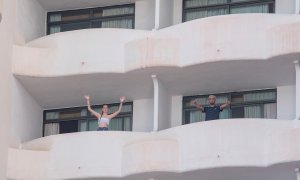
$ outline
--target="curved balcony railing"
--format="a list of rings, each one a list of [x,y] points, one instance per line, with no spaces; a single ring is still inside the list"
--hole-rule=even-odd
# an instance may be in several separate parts
[[[42,77],[47,76],[60,76],[95,73],[122,73],[143,68],[152,67],[168,66],[183,67],[192,65],[219,61],[246,60],[269,60],[278,58],[283,59],[293,59],[300,51],[300,39],[295,37],[300,37],[300,16],[294,15],[250,14],[239,14],[206,18],[187,22],[157,31],[149,31],[118,29],[102,29],[82,30],[60,33],[44,37],[31,42],[24,46],[14,46],[13,69],[14,74],[19,75],[38,76]]]
[[[210,121],[182,126],[154,133],[120,132],[85,132],[52,136],[39,139],[23,144],[21,149],[9,149],[8,172],[8,178],[15,179],[79,179],[136,176],[157,172],[176,173],[185,173],[185,175],[199,171],[210,171],[214,169],[219,169],[233,167],[251,168],[256,167],[264,168],[284,164],[288,166],[294,165],[295,162],[300,163],[300,121],[257,119],[230,119],[228,120]]]

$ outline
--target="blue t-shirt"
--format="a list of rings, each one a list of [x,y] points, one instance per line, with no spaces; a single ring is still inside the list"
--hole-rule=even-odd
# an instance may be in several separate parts
[[[216,106],[212,107],[211,106],[207,106],[206,108],[205,106],[203,111],[206,115],[205,117],[205,121],[214,120],[219,119],[219,115],[222,110],[221,110],[220,106]]]

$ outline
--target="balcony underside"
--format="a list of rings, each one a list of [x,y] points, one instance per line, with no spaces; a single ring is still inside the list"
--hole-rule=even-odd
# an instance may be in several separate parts
[[[294,169],[300,166],[300,121],[257,119],[229,119],[191,124],[153,133],[113,132],[85,132],[52,136],[39,139],[23,144],[21,149],[10,149],[9,154],[8,172],[9,178],[24,179],[31,177],[31,179],[105,179],[144,180],[153,178],[159,180],[196,180],[200,178],[207,180],[230,180],[234,179],[245,180],[257,179],[270,180],[295,180],[295,174]],[[28,171],[18,171],[24,168]]]
[[[295,70],[293,62],[293,57],[289,58],[285,57],[264,61],[259,60],[247,61],[232,61],[209,63],[182,68],[170,67],[151,68],[133,71],[126,73],[105,73],[78,75],[58,77],[38,77],[16,76],[31,95],[45,108],[67,107],[84,105],[83,95],[90,94],[93,98],[93,102],[102,103],[107,103],[118,102],[118,98],[122,95],[127,96],[128,100],[145,99],[153,97],[153,83],[151,77],[152,74],[156,74],[158,78],[164,85],[167,89],[170,95],[183,95],[204,94],[256,89],[271,88],[275,88],[279,86],[291,85],[295,85]]]

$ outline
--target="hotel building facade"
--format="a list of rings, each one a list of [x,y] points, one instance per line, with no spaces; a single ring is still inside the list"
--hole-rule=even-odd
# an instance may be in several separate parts
[[[300,0],[72,0],[0,0],[0,98],[1,102],[0,149],[0,179],[40,180],[45,179],[81,179],[164,180],[300,180],[300,14]],[[97,120],[88,112],[83,95],[91,95],[91,102],[95,110],[100,112],[103,104],[108,104],[111,112],[117,111],[120,96],[127,97],[121,113],[111,121],[108,132],[97,132]],[[205,115],[190,104],[195,98],[199,104],[207,105],[207,97],[211,94],[217,95],[217,105],[231,100],[231,106],[220,113],[220,120],[204,121]]]

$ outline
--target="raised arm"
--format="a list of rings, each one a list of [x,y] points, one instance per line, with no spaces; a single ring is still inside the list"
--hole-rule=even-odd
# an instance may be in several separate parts
[[[196,108],[202,111],[204,111],[204,106],[198,103],[197,102],[196,100],[192,100],[191,103],[191,105],[195,106]]]
[[[87,102],[87,104],[89,112],[99,119],[101,116],[100,114],[92,109],[90,105],[90,98],[87,94],[86,96],[84,96]]]
[[[125,100],[125,96],[122,96],[120,99],[120,103],[119,107],[117,111],[109,115],[109,119],[113,119],[115,117],[120,113],[122,109],[123,103]]]
[[[226,102],[222,105],[220,107],[221,111],[222,110],[227,107],[230,106],[230,101],[226,100]]]

